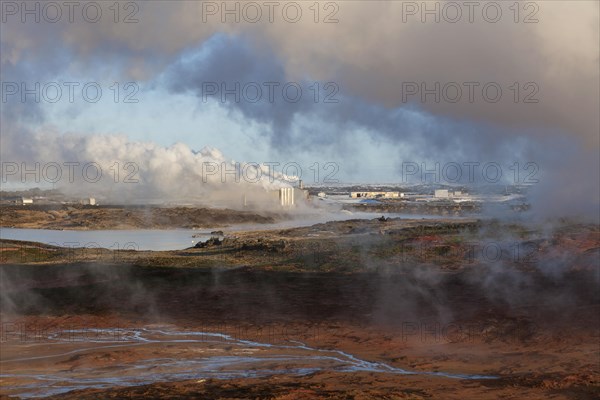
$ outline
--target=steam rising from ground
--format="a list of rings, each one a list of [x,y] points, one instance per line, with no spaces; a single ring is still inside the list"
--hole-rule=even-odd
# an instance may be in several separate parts
[[[45,312],[76,313],[114,311],[156,321],[167,321],[179,318],[205,318],[212,306],[227,311],[230,318],[265,320],[287,319],[292,313],[311,319],[316,312],[322,318],[347,318],[365,322],[375,321],[393,325],[408,321],[430,320],[445,323],[479,318],[483,315],[527,315],[555,321],[568,320],[578,308],[598,305],[597,287],[600,281],[597,269],[597,229],[589,225],[535,226],[528,225],[514,226],[486,224],[479,229],[439,238],[461,246],[453,247],[457,253],[435,253],[436,247],[422,240],[428,237],[416,234],[408,240],[393,240],[385,235],[359,235],[352,247],[341,237],[337,247],[317,246],[318,255],[302,254],[304,265],[311,273],[254,270],[250,274],[247,269],[149,267],[79,263],[39,270],[39,266],[3,266],[0,270],[2,312],[14,315]],[[331,251],[340,254],[359,254],[343,259],[350,264],[335,266],[356,270],[352,274],[315,272]],[[244,255],[267,264],[269,256],[249,251]],[[63,303],[63,290],[71,290],[69,304]],[[388,255],[405,244],[407,253]],[[327,308],[322,301],[321,291],[327,291]],[[434,255],[426,260],[419,253]],[[446,265],[459,262],[453,270]],[[472,254],[469,243],[477,244]],[[186,307],[171,307],[186,302]]]

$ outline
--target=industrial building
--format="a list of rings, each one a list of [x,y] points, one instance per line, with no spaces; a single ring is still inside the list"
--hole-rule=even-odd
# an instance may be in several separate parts
[[[285,207],[288,206],[293,206],[294,204],[294,188],[290,187],[285,187],[287,188],[280,188],[279,191],[279,201],[280,205]]]
[[[364,192],[351,192],[350,195],[351,198],[400,198],[404,197],[404,193],[387,191],[368,191]]]
[[[276,205],[287,208],[294,207],[309,201],[309,191],[302,188],[302,183],[300,182],[298,187],[284,187],[273,190],[267,191],[267,204],[275,206]],[[260,205],[260,198],[264,199],[263,195],[245,193],[242,199],[242,203],[244,207],[256,205]]]
[[[467,194],[462,192],[463,191],[456,191],[452,192],[446,189],[438,189],[434,191],[434,197],[439,199],[454,198],[468,197],[468,195]]]
[[[448,198],[449,196],[449,191],[446,189],[438,189],[434,191],[434,197],[437,198]]]
[[[92,197],[88,197],[90,198],[86,198],[82,200],[81,199],[81,204],[86,205],[92,205],[90,206],[96,205],[96,199]]]
[[[287,207],[291,207],[302,203],[307,201],[309,197],[309,192],[301,187],[293,188],[295,187],[288,187],[284,188],[279,188],[279,202],[280,206]]]

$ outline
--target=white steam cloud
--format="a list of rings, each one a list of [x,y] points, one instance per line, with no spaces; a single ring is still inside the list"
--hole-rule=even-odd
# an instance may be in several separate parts
[[[2,178],[4,184],[37,183],[46,188],[51,184],[67,195],[79,197],[97,197],[105,201],[124,203],[139,203],[171,201],[210,205],[216,203],[240,207],[244,193],[251,199],[282,187],[289,187],[296,177],[283,175],[267,164],[239,163],[226,159],[219,150],[207,147],[199,151],[192,150],[186,144],[178,143],[166,148],[151,142],[131,142],[124,136],[99,135],[95,136],[75,135],[58,135],[54,133],[30,133],[20,138],[19,143],[12,144],[10,153],[2,151]]]

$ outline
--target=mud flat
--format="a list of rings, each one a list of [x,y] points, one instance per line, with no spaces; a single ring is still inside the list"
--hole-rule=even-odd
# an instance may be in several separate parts
[[[226,232],[217,240],[180,251],[146,252],[83,249],[74,255],[72,250],[16,241],[2,241],[1,358],[1,394],[5,396],[68,398],[274,398],[278,399],[419,398],[479,399],[516,398],[594,399],[600,396],[598,262],[600,243],[598,226],[560,222],[550,228],[470,220],[372,220],[335,221],[307,227],[269,231]]]

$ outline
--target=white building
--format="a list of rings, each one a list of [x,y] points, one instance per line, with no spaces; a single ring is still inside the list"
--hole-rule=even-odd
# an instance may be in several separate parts
[[[29,198],[23,197],[21,199],[21,204],[24,205],[33,204],[33,198]]]
[[[399,198],[404,197],[404,193],[396,192],[386,192],[382,191],[378,192],[372,192],[368,191],[370,192],[351,192],[350,195],[351,198]]]
[[[294,204],[294,188],[290,187],[285,187],[287,188],[280,188],[279,191],[279,201],[281,206],[293,206]]]
[[[449,197],[449,193],[447,189],[438,189],[434,191],[434,197],[437,198],[447,198]]]

